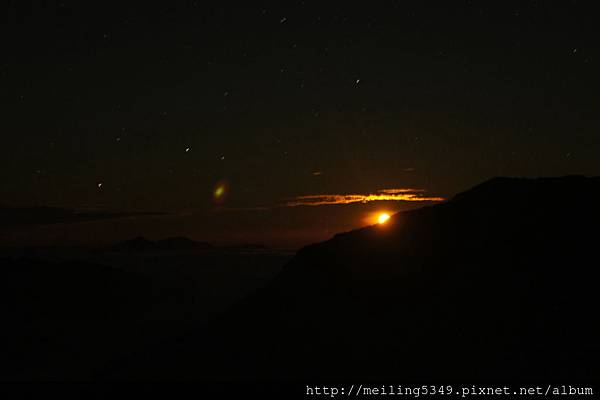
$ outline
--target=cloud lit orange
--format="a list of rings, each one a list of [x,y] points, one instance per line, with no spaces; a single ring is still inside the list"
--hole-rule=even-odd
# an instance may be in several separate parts
[[[432,202],[442,201],[446,199],[439,197],[430,197],[422,195],[424,189],[400,188],[398,189],[383,189],[371,194],[334,194],[312,195],[297,196],[286,203],[288,207],[301,206],[315,206],[360,203],[366,203],[374,201],[385,201]]]

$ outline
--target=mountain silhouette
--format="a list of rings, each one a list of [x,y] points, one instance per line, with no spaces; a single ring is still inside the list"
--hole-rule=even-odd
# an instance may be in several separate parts
[[[334,380],[365,379],[390,382],[499,380],[508,379],[555,381],[559,379],[592,380],[600,376],[597,360],[600,355],[598,303],[597,229],[600,224],[600,178],[571,176],[560,178],[496,178],[479,185],[443,203],[393,215],[387,223],[340,234],[327,241],[302,248],[270,285],[238,304],[208,326],[199,326],[170,340],[164,339],[137,352],[136,357],[122,358],[107,367],[105,378],[237,380]]]
[[[210,249],[215,247],[209,243],[205,242],[199,242],[183,237],[171,237],[169,238],[163,239],[156,242],[156,247],[161,250],[187,250]]]
[[[134,335],[139,328],[136,319],[146,314],[156,296],[149,279],[131,271],[87,262],[75,261],[57,263],[25,258],[18,259],[0,258],[0,310],[2,317],[3,328],[0,334],[0,381],[26,380],[52,377],[56,379],[81,379],[88,376],[92,366],[100,360],[112,357],[117,353],[115,343],[119,342],[115,337],[121,338]],[[126,348],[120,348],[119,352],[125,352]]]
[[[63,254],[37,252],[0,256],[0,311],[2,326],[0,333],[0,381],[93,380],[96,371],[112,360],[122,357],[138,347],[171,337],[189,325],[210,318],[272,279],[290,257],[286,254],[254,252],[232,252],[228,250],[109,253],[92,251],[72,253],[68,247]],[[133,248],[145,248],[145,240],[134,240]]]

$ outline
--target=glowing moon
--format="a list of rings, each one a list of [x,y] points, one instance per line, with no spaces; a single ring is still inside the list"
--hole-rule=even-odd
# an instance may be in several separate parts
[[[379,224],[382,224],[388,221],[390,217],[390,215],[386,213],[382,213],[378,216],[378,220],[377,218]]]

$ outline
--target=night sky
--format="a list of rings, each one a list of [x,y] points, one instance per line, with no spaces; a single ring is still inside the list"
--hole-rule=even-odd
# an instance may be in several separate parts
[[[162,3],[50,1],[28,2],[13,0],[2,11],[1,93],[0,204],[4,206],[49,206],[77,210],[134,213],[157,212],[165,215],[143,215],[81,223],[40,226],[3,235],[13,243],[99,243],[141,235],[153,238],[178,235],[221,243],[257,242],[292,248],[374,222],[373,215],[418,207],[453,195],[494,176],[600,175],[599,69],[600,57],[598,18],[589,3],[575,1],[429,2],[388,1],[354,2],[296,1],[234,3],[193,1]],[[356,203],[347,204],[350,194]]]

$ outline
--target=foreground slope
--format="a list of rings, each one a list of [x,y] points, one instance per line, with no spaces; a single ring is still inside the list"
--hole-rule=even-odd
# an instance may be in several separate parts
[[[177,379],[348,379],[352,378],[408,380],[457,379],[595,379],[599,374],[597,363],[599,353],[597,233],[600,222],[600,179],[580,177],[536,179],[494,178],[440,205],[394,215],[387,224],[354,231],[302,249],[270,286],[233,309],[210,327],[202,327],[147,349],[123,367],[111,366],[111,376]]]

